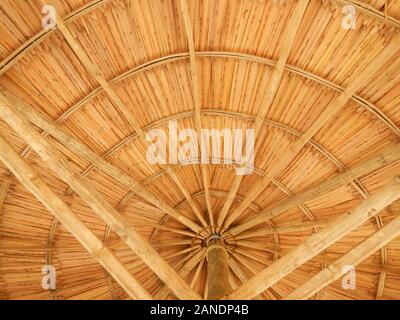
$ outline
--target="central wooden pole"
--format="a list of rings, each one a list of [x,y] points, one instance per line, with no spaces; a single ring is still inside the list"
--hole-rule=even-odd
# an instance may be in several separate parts
[[[222,240],[219,235],[214,235],[207,241],[207,253],[208,289],[207,300],[219,300],[228,294],[229,285],[228,274],[229,270],[228,263],[228,257],[226,249]]]

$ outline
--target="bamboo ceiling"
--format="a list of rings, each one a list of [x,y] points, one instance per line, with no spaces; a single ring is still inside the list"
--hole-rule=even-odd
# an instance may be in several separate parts
[[[316,237],[346,213],[383,197],[385,187],[400,171],[399,141],[400,137],[400,0],[252,0],[14,0],[1,0],[0,5],[0,108],[6,110],[5,103],[23,114],[51,147],[67,159],[68,166],[77,171],[124,220],[142,236],[200,297],[206,298],[207,262],[204,255],[204,241],[210,234],[210,226],[226,226],[222,231],[229,256],[231,298],[246,297],[243,284],[251,285],[251,279],[293,252],[310,237]],[[59,219],[0,160],[0,299],[128,299],[132,296],[96,260]],[[190,163],[153,165],[146,160],[145,134],[152,129],[168,129],[169,121],[176,121],[179,128],[216,129],[256,128],[255,173],[242,177],[235,175],[236,165]],[[182,298],[177,291],[168,289],[160,277],[88,203],[70,184],[52,169],[39,152],[34,150],[4,116],[0,122],[0,134],[40,176],[50,188],[94,234],[101,240],[151,297],[162,299]],[[373,211],[350,230],[302,262],[250,296],[257,299],[284,299],[329,265],[399,218],[400,201],[382,202],[383,210]],[[341,277],[327,284],[311,294],[310,299],[400,299],[400,236],[392,232],[394,238],[359,261],[356,267],[356,289],[343,288]],[[42,29],[43,5],[53,5],[57,11],[57,26],[53,29]],[[57,288],[46,290],[42,287],[43,265],[55,266]],[[342,28],[343,8],[351,4],[356,11],[356,29]],[[367,168],[362,164],[378,154],[383,155]],[[345,175],[361,164],[360,175]],[[323,183],[339,177],[333,187],[326,187]],[[114,167],[128,177],[110,173]],[[305,194],[307,190],[321,191],[313,196]],[[76,147],[69,137],[76,139],[83,148]],[[385,156],[383,150],[392,150],[395,155]],[[59,129],[68,134],[65,139],[57,133]]]

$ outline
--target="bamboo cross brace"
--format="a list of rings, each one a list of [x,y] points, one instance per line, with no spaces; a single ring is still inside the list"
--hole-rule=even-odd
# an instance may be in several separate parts
[[[313,277],[286,297],[285,300],[294,300],[307,299],[315,293],[341,277],[344,273],[344,267],[350,265],[354,267],[356,266],[378,250],[400,235],[400,217],[397,217],[392,221],[347,253],[346,254]]]
[[[166,283],[177,296],[182,299],[200,299],[199,295],[193,291],[190,287],[140,234],[108,203],[103,198],[92,185],[80,177],[79,173],[70,165],[63,155],[48,142],[45,138],[41,136],[23,115],[16,109],[11,108],[8,104],[3,101],[0,107],[0,117],[23,138],[42,159],[57,175],[73,188],[78,195],[103,219],[152,270],[164,283]]]
[[[95,235],[72,211],[67,204],[58,197],[47,185],[31,166],[30,167],[0,135],[0,159],[27,189],[35,195],[43,204],[67,229],[107,271],[121,286],[128,294],[132,299],[152,299],[151,295],[147,292],[137,280],[129,273],[125,267],[114,255],[110,249],[101,242]]]
[[[400,178],[397,177],[381,188],[359,204],[356,208],[349,212],[344,214],[320,232],[309,237],[304,242],[274,263],[266,268],[235,291],[226,297],[228,299],[252,299],[276,283],[287,275],[350,232],[357,228],[370,218],[374,216],[386,207],[396,200],[400,198]]]

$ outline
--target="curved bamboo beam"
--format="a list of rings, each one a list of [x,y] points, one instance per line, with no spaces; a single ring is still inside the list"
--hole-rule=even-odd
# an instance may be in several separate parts
[[[59,16],[57,16],[57,25],[68,45],[89,74],[95,79],[109,98],[119,109],[129,124],[135,131],[140,138],[145,147],[149,145],[144,132],[136,118],[132,116],[132,115],[122,100],[111,86],[109,81],[104,77],[98,65],[92,62],[90,58],[82,47],[78,43],[66,25],[63,19]],[[192,200],[188,199],[189,204],[193,206],[192,209],[198,219],[206,230],[208,226],[200,211]],[[189,194],[184,185],[178,178],[177,176],[172,173],[170,175],[172,179],[184,195],[188,196]],[[165,168],[169,168],[167,164]]]
[[[62,143],[67,144],[73,149],[77,149],[80,144],[78,151],[82,153],[82,144],[76,142],[72,142],[71,137],[61,132],[56,126],[51,124],[37,113],[15,100],[16,107],[25,114],[36,125],[42,128],[44,131],[51,132],[54,137],[54,133]],[[99,157],[94,155],[88,148],[83,148],[85,150],[86,158],[89,154],[90,161],[95,161],[99,166]],[[301,209],[311,220],[315,220],[309,210],[303,205],[301,205]],[[278,181],[273,182],[284,191],[288,196],[293,195],[288,189],[282,186]],[[107,155],[111,154],[123,146],[123,143],[116,144],[118,145],[106,153]],[[113,172],[112,176],[120,181],[123,174],[119,173],[116,175],[114,170],[109,169]],[[286,128],[290,133],[300,136],[302,135],[293,129],[286,126]],[[84,171],[83,177],[87,175],[94,166],[94,164],[90,167]],[[102,156],[100,159],[104,162],[102,166],[105,168],[109,167]],[[318,150],[322,149],[319,145],[313,142],[309,142],[314,146],[317,146]],[[272,122],[265,122],[267,123],[271,123],[279,127],[285,127],[280,124]],[[331,155],[330,158],[334,159],[334,163],[338,165],[339,161]],[[132,190],[137,192],[137,188],[132,189],[132,181],[129,185]],[[169,208],[168,212],[173,212],[176,216],[176,212],[171,208]],[[323,153],[325,155],[330,154],[326,149]],[[126,178],[124,178],[122,183],[126,184]],[[344,166],[340,164],[340,169],[343,169]],[[122,141],[125,142],[129,141],[129,138]],[[171,173],[170,167],[168,173]],[[198,230],[192,229],[197,232],[199,232]],[[137,136],[136,132],[135,136]]]
[[[165,64],[188,59],[190,55],[189,53],[179,53],[159,58],[143,64],[132,69],[116,77],[109,82],[114,86],[123,80],[140,73],[161,66]],[[240,60],[262,64],[269,66],[273,68],[277,65],[277,61],[257,56],[238,52],[216,51],[200,51],[195,53],[197,57],[212,58],[227,58]],[[355,94],[351,96],[352,101],[365,108],[372,113],[387,127],[399,137],[400,137],[400,130],[392,120],[387,116],[375,105],[371,102]],[[291,65],[285,65],[284,70],[327,87],[337,92],[343,92],[345,88],[313,73],[307,71],[301,68]],[[71,112],[78,108],[84,103],[89,102],[87,101],[101,93],[99,92],[94,95],[90,94],[79,102],[69,110],[64,113],[61,118],[68,116]]]
[[[166,64],[178,61],[187,60],[189,57],[189,53],[178,53],[158,58],[135,67],[109,81],[110,85],[114,86],[130,77],[137,75],[141,73]],[[252,62],[266,65],[272,67],[276,65],[277,61],[253,55],[235,52],[204,51],[195,53],[197,57],[212,58],[228,58]],[[375,115],[385,126],[400,138],[400,130],[392,120],[386,115],[375,105],[371,102],[355,94],[351,96],[351,100]],[[286,65],[284,70],[318,83],[337,92],[343,92],[345,89],[339,85],[317,75],[292,65]],[[91,92],[75,104],[67,109],[62,115],[55,120],[55,124],[60,124],[66,120],[86,104],[104,92],[102,88],[97,88]]]
[[[291,198],[295,198],[296,194],[292,193],[286,186],[279,182],[274,179],[272,182],[276,187]],[[140,183],[146,186],[152,182],[156,179],[165,174],[165,170],[161,170],[148,177]],[[127,203],[134,195],[134,193],[130,192],[120,201],[120,203],[117,207],[120,209],[127,204]],[[300,203],[298,206],[309,219],[313,221],[310,217],[314,217],[313,216],[309,209],[304,205]],[[224,197],[229,193],[222,191],[210,190],[210,195],[220,197]],[[154,240],[157,234],[157,229],[159,229],[163,223],[167,222],[168,218],[167,214],[160,223],[160,224],[153,233],[152,239]],[[255,204],[250,204],[249,208],[256,212],[260,212],[263,210]],[[265,176],[267,173],[258,168],[255,168],[254,173],[260,176]],[[204,195],[204,191],[200,191],[190,196],[194,199]],[[188,201],[186,199],[173,208],[178,209]],[[181,163],[176,165],[171,168],[173,170],[179,167],[185,166],[185,163]],[[240,201],[243,201],[244,197],[239,195],[235,198]],[[323,226],[322,222],[315,224],[315,228]],[[358,180],[356,178],[349,183],[353,183]],[[233,235],[228,233],[226,236],[229,238]],[[188,159],[189,163],[196,159]],[[275,228],[272,225],[271,228]],[[266,218],[267,222],[269,220]]]
[[[337,167],[340,172],[346,171],[346,167],[340,162],[336,156],[331,153],[328,149],[312,139],[307,143],[311,146],[330,162]],[[242,113],[215,109],[202,109],[201,111],[202,115],[224,116],[239,119],[254,121],[255,117],[253,116]],[[181,113],[163,118],[143,128],[144,131],[151,130],[164,125],[170,121],[173,121],[191,117],[193,116],[193,112],[183,112]],[[137,138],[137,134],[133,133],[112,147],[103,154],[101,158],[105,159],[120,151],[123,148]],[[301,138],[302,133],[291,127],[282,123],[270,120],[266,120],[262,123],[266,126],[271,126],[282,130],[298,138]],[[96,167],[92,164],[85,169],[82,173],[83,178],[86,176]],[[288,189],[285,193],[291,193]],[[66,193],[69,195],[70,191]],[[172,169],[175,166],[171,166]],[[160,170],[164,172],[166,170]]]
[[[192,230],[196,233],[202,233],[203,229],[196,223],[181,214],[170,206],[165,202],[157,198],[153,193],[146,189],[131,177],[122,171],[104,160],[84,144],[75,139],[71,136],[47,120],[28,106],[12,95],[3,90],[0,97],[3,101],[4,105],[11,105],[27,118],[33,123],[43,128],[63,144],[70,149],[96,165],[96,166],[121,183],[126,186],[131,190],[136,192],[150,203],[173,216],[177,220]]]
[[[271,181],[279,174],[294,160],[310,139],[312,139],[321,129],[330,120],[344,107],[354,94],[376,74],[400,49],[400,36],[396,35],[393,39],[366,68],[357,75],[342,93],[333,100],[307,130],[298,141],[291,146],[280,159],[279,163],[275,167],[271,168],[269,175],[265,177],[259,182],[252,186],[245,199],[238,208],[235,209],[224,222],[223,229],[225,230],[242,215],[248,204],[258,196]]]
[[[172,62],[187,59],[190,53],[180,53],[159,58],[143,64],[132,69],[116,77],[110,81],[110,85],[115,85],[121,81],[144,71]],[[400,130],[389,117],[384,114],[379,108],[370,102],[354,94],[351,98],[351,100],[375,115],[383,124],[397,136],[400,137]],[[197,52],[196,55],[200,57],[217,57],[238,59],[258,63],[265,64],[273,67],[277,62],[253,55],[231,52]],[[316,75],[294,66],[286,65],[285,70],[296,74],[307,79],[317,82],[338,92],[343,92],[344,88]],[[82,99],[77,103],[66,110],[59,118],[55,120],[55,124],[61,123],[69,118],[73,113],[78,111],[82,107],[103,92],[102,88],[97,88]],[[5,198],[8,191],[9,185],[3,182],[3,186],[0,190],[0,199]],[[29,155],[30,150],[29,146],[21,153],[24,157]],[[363,188],[358,187],[356,182],[354,185],[362,195]],[[130,141],[128,136],[126,143]],[[70,188],[66,193],[70,193]],[[120,143],[123,145],[124,141]],[[44,135],[48,134],[44,132]]]
[[[346,171],[346,167],[326,148],[312,139],[307,143],[311,146],[334,165],[338,168],[339,172],[343,172]],[[242,113],[208,109],[203,109],[201,114],[208,115],[234,117],[238,119],[249,120],[254,120],[254,116],[247,115]],[[177,120],[192,116],[193,112],[183,112],[157,121],[144,128],[145,131],[153,129],[163,125],[169,121]],[[107,151],[102,157],[104,160],[108,157],[121,150],[126,145],[132,142],[136,137],[138,136],[134,133],[121,141]],[[302,133],[287,125],[275,121],[265,120],[263,125],[275,127],[284,131],[297,137],[301,137]],[[165,168],[148,177],[140,183],[146,185],[151,181],[165,174]],[[289,196],[294,196],[294,194],[285,186],[276,180],[271,181],[286,194]],[[356,179],[351,183],[363,197],[365,194],[364,188],[359,181]],[[134,194],[134,192],[129,192],[120,202],[118,207],[121,208],[126,205],[129,200]],[[89,166],[81,173],[82,177],[86,177],[95,167],[93,164]],[[311,220],[312,215],[307,207],[303,205],[301,209]],[[265,176],[267,174],[260,169],[255,168],[255,173],[261,176]],[[186,164],[176,164],[178,165],[170,166],[171,170]],[[71,194],[71,189],[68,190],[67,195]],[[196,159],[188,159],[192,161]]]
[[[336,165],[341,172],[345,170],[345,168],[338,159],[325,148],[314,141],[310,140],[310,145],[314,148],[335,165]],[[254,119],[254,116],[246,115],[241,113],[217,110],[211,110],[207,109],[201,111],[205,115],[211,115],[228,116],[245,119]],[[161,126],[168,121],[181,119],[185,117],[191,117],[193,112],[186,112],[175,115],[159,120],[143,129],[145,130],[149,130],[158,126]],[[272,126],[283,130],[300,138],[301,133],[286,125],[273,121],[266,120],[263,124]],[[134,133],[120,142],[114,147],[108,150],[103,156],[104,159],[122,148],[138,135]],[[145,186],[147,185],[157,178],[165,174],[165,170],[163,169],[142,181],[141,183]],[[286,194],[291,197],[295,196],[288,188],[278,181],[275,180],[272,182]],[[125,205],[134,194],[133,192],[129,192],[116,208],[119,209]],[[304,205],[300,204],[299,206],[302,211],[310,218],[312,215]],[[85,177],[95,167],[92,165],[82,172],[82,177]],[[265,176],[266,173],[260,169],[256,168],[254,173],[260,176]],[[155,230],[153,233],[153,240],[154,240],[158,230],[163,227],[155,226]],[[183,233],[183,230],[168,229],[172,232]],[[262,208],[256,208],[249,206],[255,211],[260,212]],[[357,183],[353,181],[353,186],[355,186],[357,190],[360,190]],[[186,165],[184,164],[179,164],[171,168],[173,171],[176,167]],[[110,233],[110,227],[108,226],[106,232]],[[241,196],[237,200],[243,199]],[[215,196],[217,194],[213,193],[211,194]],[[195,195],[191,197],[197,197]]]
[[[374,18],[375,19],[381,22],[389,25],[395,28],[399,28],[400,26],[400,20],[399,20],[394,17],[387,14],[386,7],[385,8],[385,12],[382,12],[374,8],[370,5],[364,2],[355,0],[350,1],[346,0],[330,0],[331,2],[336,3],[342,6],[347,5],[351,5],[355,7],[356,9],[362,13]]]
[[[308,143],[336,166],[338,167],[339,172],[345,172],[346,168],[337,158],[324,147],[319,144],[312,139]],[[217,110],[203,109],[202,113],[206,115],[211,115],[230,116],[243,119],[254,119],[254,116],[246,115],[241,113],[235,112]],[[191,116],[193,112],[184,112],[174,116],[170,116],[165,119],[161,119],[145,128],[143,130],[149,130],[157,126],[161,126],[167,122],[172,120],[176,120]],[[297,137],[301,137],[302,134],[296,130],[288,126],[275,121],[265,120],[263,125],[269,125],[283,130]],[[106,152],[107,157],[125,146],[124,145],[129,143],[137,136],[134,134],[126,138],[120,143]],[[364,188],[357,178],[350,182],[361,195],[361,196],[366,197],[366,193]],[[272,180],[273,185],[274,184],[290,197],[294,197],[296,195],[282,184],[275,179]],[[140,183],[146,185],[155,179],[165,174],[165,170],[160,170],[160,171],[147,178]],[[305,205],[301,204],[299,206],[301,210],[311,221],[315,220],[309,209]],[[129,192],[120,202],[119,206],[120,208],[126,205],[130,199],[134,194],[133,192]],[[267,174],[260,169],[255,168],[255,173],[261,176],[265,176]],[[94,167],[93,165],[87,168],[82,174],[87,175]],[[179,164],[171,167],[171,171],[178,167],[182,166],[186,164]],[[189,161],[195,159],[189,159]]]
[[[0,62],[0,76],[14,65],[28,53],[50,36],[57,31],[57,26],[55,29],[51,29],[47,31],[43,30],[30,38],[16,49]],[[348,4],[355,6],[362,13],[390,26],[400,29],[400,21],[394,17],[381,12],[365,3],[357,1],[334,0],[330,0],[331,2],[336,3],[342,6]],[[77,19],[88,13],[93,12],[97,9],[115,0],[93,0],[72,12],[63,18],[66,25],[68,25]]]
[[[178,54],[157,59],[137,67],[115,78],[109,83],[115,84],[127,78],[145,70],[171,62],[187,58],[190,54]],[[371,103],[358,96],[354,95],[352,97],[353,101],[364,107],[373,114],[387,127],[400,138],[400,130],[387,116]],[[266,64],[272,66],[277,63],[270,60],[251,55],[222,52],[200,52],[196,55],[207,57],[226,57]],[[308,79],[318,82],[338,92],[344,92],[343,88],[315,75],[298,68],[286,65],[287,71],[293,72]],[[67,119],[75,112],[103,91],[98,88],[71,107],[60,116],[55,122],[55,124],[61,123]],[[117,150],[125,144],[129,143],[137,135],[133,134],[132,136],[128,137],[115,146],[115,151],[111,149],[102,156],[108,156]],[[346,169],[332,156],[322,146],[315,143],[315,147],[336,163],[340,170]],[[180,118],[168,117],[159,120],[160,124],[172,120]],[[362,195],[364,190],[356,182],[354,186]],[[246,116],[242,114],[232,112],[228,114],[247,117],[249,119],[254,119],[254,117]],[[28,146],[23,152],[23,156],[28,156],[30,151]],[[9,187],[5,187],[2,193],[5,197]],[[193,113],[186,112],[188,117],[193,115]],[[152,128],[150,125],[142,130],[146,130]],[[68,195],[71,191],[70,189],[67,192]],[[283,128],[290,130],[289,127]],[[44,132],[45,136],[48,133]],[[209,111],[202,111],[203,113]]]
[[[278,181],[273,181],[281,190],[290,196],[294,195],[285,187],[280,183],[276,182]],[[303,212],[312,220],[314,220],[314,219],[308,209],[302,205],[300,207]],[[300,135],[300,134],[293,130],[294,129],[289,128],[288,131],[294,134]],[[277,123],[272,123],[273,126],[274,125],[278,127],[282,127],[282,125]],[[265,173],[260,173],[259,171],[255,171],[258,173],[262,175],[265,175]],[[329,154],[326,150],[323,154]],[[338,162],[337,160],[333,161],[333,162],[337,164]],[[84,171],[87,173],[90,171],[86,170]],[[271,124],[271,122],[266,122],[270,124]],[[118,146],[121,146],[121,144],[118,144]],[[112,152],[107,152],[108,154]],[[128,140],[123,140],[126,141]]]
[[[4,73],[14,65],[18,61],[21,59],[28,53],[57,31],[58,27],[57,25],[56,28],[47,30],[43,29],[40,32],[33,36],[16,49],[0,62],[0,76]],[[69,24],[81,17],[114,0],[94,0],[87,3],[70,13],[64,17],[65,23]]]

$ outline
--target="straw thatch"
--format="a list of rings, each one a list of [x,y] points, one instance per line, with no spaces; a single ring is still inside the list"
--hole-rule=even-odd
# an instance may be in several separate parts
[[[207,265],[204,240],[215,230],[222,233],[229,256],[229,298],[284,299],[400,299],[400,190],[398,176],[400,172],[400,13],[400,0],[52,0],[3,0],[0,6],[0,299],[127,299],[131,298],[194,299],[207,296]],[[255,172],[247,176],[235,175],[238,164],[204,164],[188,163],[153,165],[146,159],[146,133],[152,129],[168,129],[169,122],[175,120],[179,129],[255,128]],[[58,25],[53,29],[42,29],[43,5],[55,6]],[[342,266],[356,265],[356,289],[344,289]],[[343,6],[352,5],[356,11],[356,29],[342,28]],[[42,268],[48,264],[56,269],[56,288],[44,290]]]

